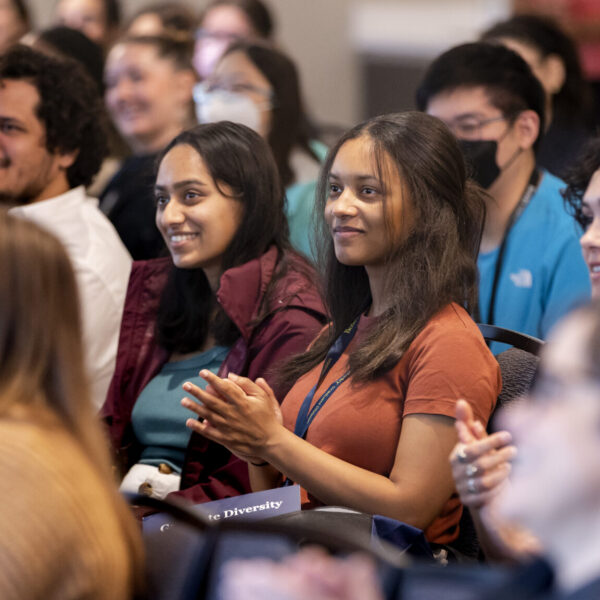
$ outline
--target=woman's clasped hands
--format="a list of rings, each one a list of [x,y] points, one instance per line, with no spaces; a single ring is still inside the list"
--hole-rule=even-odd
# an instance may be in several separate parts
[[[267,460],[264,454],[266,448],[276,440],[277,433],[283,426],[279,404],[271,388],[263,378],[259,378],[254,382],[250,379],[230,373],[227,378],[222,378],[204,369],[199,375],[209,383],[205,390],[187,381],[182,388],[195,399],[185,397],[181,402],[182,406],[194,412],[200,419],[187,419],[186,426],[209,439],[226,447],[235,455],[248,462],[255,463]]]

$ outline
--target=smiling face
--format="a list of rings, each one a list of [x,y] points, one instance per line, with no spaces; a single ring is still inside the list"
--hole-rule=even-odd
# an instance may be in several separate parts
[[[589,224],[580,240],[584,258],[589,268],[592,287],[592,298],[600,298],[600,168],[593,175],[582,199],[582,212],[589,220]]]
[[[137,153],[149,153],[159,150],[184,128],[191,102],[193,75],[190,71],[178,70],[172,60],[160,57],[153,45],[138,43],[123,43],[115,46],[108,56],[105,71],[106,93],[106,103],[119,132],[125,137]]]
[[[45,127],[36,114],[40,98],[36,87],[26,81],[6,79],[0,83],[0,201],[9,204],[26,204],[50,198],[63,193],[69,189],[66,172],[67,168],[73,163],[75,157],[73,153],[69,154],[51,153],[46,147]]]
[[[341,146],[333,162],[329,178],[329,193],[325,207],[325,219],[331,231],[336,257],[342,264],[375,268],[384,265],[394,247],[400,243],[399,237],[393,242],[390,238],[400,234],[403,228],[405,204],[400,176],[390,157],[384,154],[384,162],[378,170],[374,158],[372,141],[366,134],[346,142]],[[380,170],[384,174],[386,181],[382,181]]]
[[[191,146],[180,144],[171,149],[161,161],[157,176],[155,191],[157,206],[156,223],[169,249],[176,267],[186,269],[201,268],[205,271],[213,289],[217,288],[220,275],[223,255],[236,234],[243,215],[243,205],[241,201],[231,197],[231,190],[221,182],[217,186],[200,155]]]

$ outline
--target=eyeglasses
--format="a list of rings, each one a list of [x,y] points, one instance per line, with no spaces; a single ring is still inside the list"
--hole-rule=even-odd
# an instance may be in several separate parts
[[[473,116],[469,116],[459,117],[446,123],[446,124],[455,136],[460,139],[469,140],[476,140],[480,138],[481,128],[491,123],[509,119],[509,116],[501,115],[501,116],[483,119]]]
[[[227,91],[231,93],[245,94],[252,93],[262,96],[268,101],[272,101],[273,95],[272,91],[258,87],[248,83],[215,79],[210,79],[197,84],[194,88],[194,99],[198,102],[202,102],[206,95],[215,91]]]
[[[229,42],[234,43],[232,42],[242,41],[244,38],[238,34],[221,31],[211,31],[200,28],[198,28],[195,33],[195,40],[215,40]]]

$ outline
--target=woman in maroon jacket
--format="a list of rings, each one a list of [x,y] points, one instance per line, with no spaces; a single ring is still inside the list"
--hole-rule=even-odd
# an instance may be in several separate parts
[[[277,362],[305,349],[324,323],[324,311],[314,284],[314,273],[306,261],[290,249],[284,212],[284,195],[269,147],[256,133],[241,125],[223,122],[196,127],[177,136],[161,154],[156,182],[156,221],[172,257],[134,263],[122,321],[116,369],[103,411],[124,477],[122,489],[162,497],[173,492],[197,503],[249,492],[247,465],[222,448],[184,427],[188,412],[180,406],[181,384],[191,376],[200,383],[198,372],[205,368],[225,377],[230,371],[253,378],[264,377],[283,397],[292,383],[277,379]]]

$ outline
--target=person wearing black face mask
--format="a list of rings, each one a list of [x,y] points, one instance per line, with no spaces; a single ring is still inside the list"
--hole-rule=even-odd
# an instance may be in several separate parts
[[[590,298],[590,280],[578,243],[578,231],[573,218],[566,212],[560,192],[565,183],[536,166],[536,152],[544,126],[544,92],[538,81],[522,58],[509,49],[485,43],[473,43],[458,46],[442,54],[430,66],[417,92],[417,107],[443,120],[459,140],[474,179],[489,192],[489,198],[478,259],[479,276],[479,314],[474,316],[480,321],[519,331],[543,339],[556,321],[574,306]],[[503,350],[505,346],[493,343],[494,353]]]

